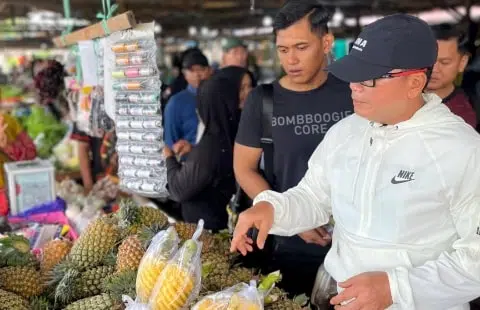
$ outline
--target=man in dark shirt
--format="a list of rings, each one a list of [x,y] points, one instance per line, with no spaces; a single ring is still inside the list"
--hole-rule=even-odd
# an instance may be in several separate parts
[[[333,36],[329,33],[327,25],[329,18],[328,10],[312,1],[288,1],[277,15],[274,23],[277,51],[286,75],[273,83],[273,97],[274,103],[272,123],[272,133],[274,144],[274,160],[273,167],[275,178],[275,184],[269,184],[257,169],[263,153],[261,142],[262,134],[262,90],[258,88],[252,91],[243,111],[234,151],[234,167],[237,181],[251,199],[263,191],[271,188],[281,192],[295,186],[305,174],[308,160],[330,127],[343,118],[353,113],[350,86],[324,71],[327,64],[327,55],[330,51],[333,43]],[[278,265],[272,264],[281,269],[284,277],[284,287],[292,293],[310,292],[318,268],[329,248],[322,248],[330,243],[330,237],[323,227],[313,230],[292,238],[274,237],[274,247],[278,253]],[[303,265],[289,273],[288,265]],[[302,261],[291,261],[294,256]]]
[[[201,82],[209,78],[211,74],[211,70],[208,60],[205,55],[198,51],[188,53],[183,60],[183,72],[188,83],[187,89],[184,90],[171,97],[165,109],[164,118],[164,127],[165,143],[178,155],[183,156],[191,150],[191,146],[195,144],[197,135],[198,121],[196,111],[197,99],[196,101],[197,90]]]
[[[442,24],[431,27],[437,37],[438,53],[437,61],[433,69],[432,76],[426,90],[437,94],[449,108],[452,112],[462,118],[475,129],[477,124],[477,119],[473,103],[463,90],[455,87],[455,81],[459,73],[463,73],[468,62],[469,56],[466,46],[467,40],[465,36],[454,26],[447,24]]]

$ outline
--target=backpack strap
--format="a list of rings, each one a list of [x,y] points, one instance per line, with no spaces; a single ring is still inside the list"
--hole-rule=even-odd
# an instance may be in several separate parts
[[[273,98],[273,84],[265,84],[261,86],[263,91],[262,104],[262,134],[261,143],[264,155],[264,171],[267,182],[273,187],[275,183],[274,166],[274,148],[272,130],[273,106],[274,99]]]

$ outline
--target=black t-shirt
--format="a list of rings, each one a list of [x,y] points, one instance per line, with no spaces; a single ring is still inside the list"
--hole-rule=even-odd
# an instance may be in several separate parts
[[[297,185],[306,173],[309,158],[322,140],[329,128],[345,117],[353,113],[353,106],[351,96],[351,91],[347,83],[341,81],[330,74],[328,78],[323,85],[316,89],[304,92],[296,92],[283,88],[278,81],[273,83],[274,103],[272,126],[272,133],[274,144],[274,167],[275,181],[274,190],[282,192]],[[237,143],[250,147],[261,148],[262,128],[262,90],[257,88],[252,91],[247,100],[242,116],[236,140]]]

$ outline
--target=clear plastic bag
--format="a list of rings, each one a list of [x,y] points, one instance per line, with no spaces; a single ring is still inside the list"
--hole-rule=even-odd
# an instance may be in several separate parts
[[[160,108],[157,104],[141,104],[143,105],[135,104],[120,104],[122,105],[117,105],[117,115],[122,116],[153,116],[157,115],[161,113]]]
[[[202,249],[202,243],[198,241],[203,230],[204,222],[200,220],[192,239],[186,241],[176,255],[166,266],[156,283],[152,297],[150,298],[149,305],[152,310],[162,310],[167,309],[174,310],[187,309],[190,305],[197,297],[201,287],[201,261],[200,257]]]
[[[161,176],[162,174],[166,173],[166,168],[155,169],[147,168],[149,167],[139,168],[131,166],[125,166],[119,170],[118,174],[120,177],[127,178],[157,178]]]
[[[320,310],[328,310],[330,306],[329,302],[332,297],[337,294],[337,287],[336,282],[326,270],[323,264],[319,268],[317,274],[314,286],[311,297],[312,304],[316,306]]]
[[[117,134],[118,139],[126,140],[144,142],[159,142],[163,140],[163,130],[159,129],[160,130],[154,130],[150,132],[146,132],[141,130],[125,130],[121,129]]]
[[[139,93],[125,92],[117,92],[115,99],[118,105],[119,104],[129,103],[132,104],[156,104],[159,102],[160,98],[160,94],[157,92],[143,92]]]
[[[163,142],[153,143],[146,142],[142,143],[138,142],[139,143],[129,143],[125,141],[119,139],[120,143],[117,143],[117,151],[120,155],[127,154],[150,155],[154,155],[154,157],[158,157],[162,151],[163,147]]]
[[[91,136],[93,135],[91,128],[91,123],[90,121],[92,109],[92,95],[93,87],[85,87],[80,91],[78,99],[77,106],[76,124],[79,130]]]
[[[136,283],[137,302],[146,304],[151,296],[158,278],[170,260],[177,251],[180,240],[174,228],[170,226],[167,230],[159,232],[153,239],[142,259],[139,266]]]
[[[91,105],[90,124],[92,135],[96,137],[103,137],[104,133],[114,130],[114,123],[112,119],[108,115],[105,110],[104,99],[104,92],[103,87],[97,86],[92,93],[91,99],[92,101]]]
[[[144,119],[144,120],[137,118],[122,118],[118,120],[116,124],[117,130],[126,129],[155,129],[162,128],[161,125],[161,118],[159,119]]]
[[[256,281],[251,281],[249,285],[241,283],[225,290],[205,297],[196,304],[191,310],[264,310],[262,297],[259,293],[256,286]]]

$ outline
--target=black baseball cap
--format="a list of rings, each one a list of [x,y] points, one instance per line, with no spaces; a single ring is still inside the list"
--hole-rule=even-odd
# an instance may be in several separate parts
[[[202,52],[198,51],[192,51],[185,55],[182,64],[182,68],[186,69],[190,69],[195,65],[204,66],[202,67],[207,67],[209,66],[209,62],[205,55]]]
[[[395,69],[420,69],[433,67],[436,61],[438,49],[436,39],[429,25],[425,22],[415,16],[404,14],[394,14],[378,20],[364,28],[354,43],[349,54],[328,66],[327,70],[340,79],[349,82],[360,82],[377,78]]]

